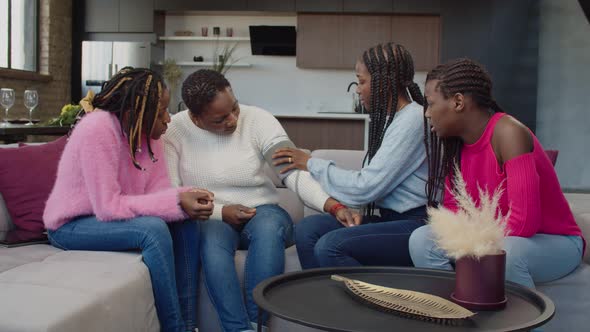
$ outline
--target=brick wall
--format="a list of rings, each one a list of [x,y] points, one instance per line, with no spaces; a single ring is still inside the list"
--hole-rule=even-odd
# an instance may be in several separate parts
[[[15,89],[16,95],[15,105],[9,110],[9,118],[28,118],[28,111],[23,104],[23,94],[26,89],[36,89],[39,94],[39,104],[32,117],[44,120],[57,116],[64,104],[69,103],[71,94],[70,90],[71,52],[72,0],[41,0],[39,11],[40,20],[39,33],[39,73],[51,76],[51,81],[17,79],[4,77],[0,71],[0,87],[7,87]],[[3,109],[0,118],[4,118]]]

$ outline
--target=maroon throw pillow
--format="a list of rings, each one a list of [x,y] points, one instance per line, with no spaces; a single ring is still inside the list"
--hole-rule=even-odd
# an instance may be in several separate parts
[[[27,145],[17,148],[0,148],[0,189],[6,204],[7,209],[16,227],[31,231],[42,231],[44,226],[42,217],[46,202],[55,182],[59,160],[68,138],[64,136],[56,140],[43,145]]]

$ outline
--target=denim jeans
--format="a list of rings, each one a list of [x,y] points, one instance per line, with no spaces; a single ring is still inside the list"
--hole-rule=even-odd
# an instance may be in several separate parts
[[[352,227],[345,227],[339,223],[335,217],[325,214],[312,215],[305,218],[296,225],[295,234],[297,251],[303,269],[322,267],[347,266],[359,266],[363,265],[376,266],[411,266],[411,261],[408,250],[408,240],[413,230],[423,225],[426,216],[425,207],[419,207],[403,213],[398,213],[391,210],[381,209],[381,217],[371,217],[363,219],[363,224]]]
[[[506,255],[506,280],[514,282],[531,288],[535,288],[534,282],[548,282],[565,276],[571,272],[580,264],[583,253],[583,241],[580,236],[573,236],[546,234],[537,234],[529,238],[511,236],[505,237],[504,248]],[[444,251],[437,246],[430,226],[424,226],[414,232],[410,239],[410,249],[411,257],[416,267],[453,270],[450,259],[446,255]]]
[[[94,216],[86,216],[75,219],[53,231],[48,231],[48,236],[53,246],[66,250],[119,251],[140,250],[145,264],[148,268],[151,279],[157,313],[162,331],[192,331],[196,326],[196,314],[199,259],[199,236],[200,222],[194,221],[189,221],[167,224],[160,218],[147,216],[118,221],[101,222]]]
[[[253,330],[251,322],[257,322],[258,316],[258,309],[254,302],[252,292],[256,285],[265,279],[283,273],[284,269],[284,248],[292,244],[292,221],[288,213],[277,205],[264,205],[256,207],[256,215],[239,232],[228,224],[219,220],[208,220],[202,224],[202,235],[201,250],[203,270],[208,293],[213,304],[217,311],[224,332],[231,332]],[[235,252],[239,249],[248,249],[244,270],[244,282],[245,296],[242,295],[234,260]],[[263,323],[268,318],[264,316]]]

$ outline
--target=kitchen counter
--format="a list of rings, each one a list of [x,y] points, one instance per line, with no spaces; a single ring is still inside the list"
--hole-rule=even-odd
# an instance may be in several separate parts
[[[357,120],[364,119],[369,120],[369,114],[365,114],[340,112],[319,112],[317,113],[313,113],[291,114],[273,114],[277,118],[297,118],[302,119],[306,118],[315,119],[350,119]]]
[[[274,114],[296,146],[310,150],[323,149],[336,149],[365,150],[368,144],[369,114],[363,114],[340,112],[331,112],[319,113],[283,114]]]

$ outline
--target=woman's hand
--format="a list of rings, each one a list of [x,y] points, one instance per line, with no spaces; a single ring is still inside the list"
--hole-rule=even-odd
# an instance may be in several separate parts
[[[338,209],[335,214],[336,219],[344,226],[347,227],[351,227],[360,225],[362,221],[362,216],[355,210],[348,208],[341,208],[343,209]]]
[[[307,162],[311,157],[309,154],[301,150],[293,148],[281,148],[276,150],[272,157],[274,161],[273,164],[275,166],[286,164],[286,166],[280,170],[280,174],[286,173],[291,170],[298,169],[302,170],[307,171]]]
[[[342,204],[330,196],[326,201],[324,205],[324,211],[329,213],[333,216],[345,227],[350,227],[359,225],[362,221],[362,217],[357,211],[350,208]]]
[[[214,194],[204,189],[198,189],[196,188],[192,190],[180,193],[179,195],[181,208],[188,214],[191,219],[203,220],[207,220],[211,215],[213,211],[214,204],[213,203],[214,198]]]
[[[243,224],[247,223],[251,218],[255,216],[256,212],[256,208],[249,208],[243,205],[239,204],[233,205],[224,205],[222,209],[222,217],[223,221],[229,224],[233,227],[237,229],[241,228]]]

